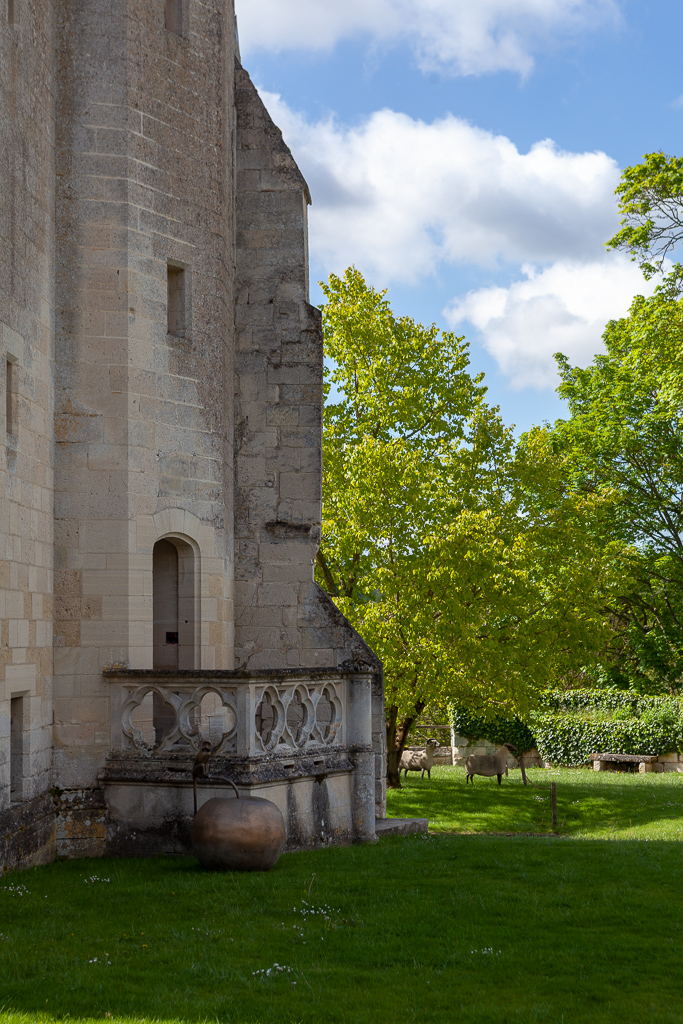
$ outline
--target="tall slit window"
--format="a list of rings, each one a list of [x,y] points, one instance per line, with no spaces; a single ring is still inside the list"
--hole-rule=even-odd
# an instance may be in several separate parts
[[[165,27],[167,31],[177,34],[181,34],[182,28],[182,0],[165,0]]]
[[[16,395],[15,390],[16,386],[14,360],[6,359],[6,433],[14,435],[16,432]]]
[[[17,7],[18,0],[7,0],[7,20],[10,28],[14,28],[16,24],[18,12]]]
[[[186,337],[187,329],[187,287],[186,272],[183,268],[169,264],[167,268],[167,288],[168,334],[178,337]]]
[[[24,768],[23,764],[24,750],[24,697],[15,697],[10,700],[10,800],[20,800],[23,795],[23,786]]]

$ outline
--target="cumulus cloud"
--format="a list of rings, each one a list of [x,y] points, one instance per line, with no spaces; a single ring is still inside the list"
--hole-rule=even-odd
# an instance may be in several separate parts
[[[483,287],[455,300],[445,312],[448,322],[456,330],[468,321],[479,330],[485,347],[508,377],[513,388],[558,386],[554,353],[562,352],[576,365],[586,365],[601,346],[601,337],[607,321],[625,315],[635,294],[651,293],[654,283],[645,282],[638,268],[624,256],[614,255],[600,260],[582,263],[560,260],[542,270],[528,265],[521,268],[525,279],[515,281],[508,287]]]
[[[414,49],[420,65],[426,69],[441,69],[463,75],[509,70],[525,75],[532,69],[534,54],[557,39],[596,28],[617,19],[616,0],[238,0],[237,9],[243,50],[330,49],[340,40],[364,37],[388,46],[407,41]]]
[[[333,117],[313,123],[292,110],[275,94],[261,93],[310,184],[313,202],[310,217],[311,253],[323,273],[338,272],[355,263],[376,286],[419,282],[434,274],[442,278],[458,266],[512,279],[508,286],[486,286],[454,299],[445,312],[448,323],[466,332],[470,323],[513,387],[555,387],[557,382],[553,353],[562,351],[578,364],[585,364],[599,348],[606,321],[625,314],[634,295],[649,289],[636,265],[620,254],[605,253],[603,242],[614,233],[619,219],[614,194],[620,171],[615,161],[603,152],[574,153],[562,151],[547,139],[522,152],[508,138],[485,131],[451,115],[429,123],[389,110],[378,111],[354,126],[342,125]]]
[[[507,263],[547,263],[560,258],[580,261],[593,258],[618,225],[613,192],[620,176],[616,162],[602,152],[572,154],[558,149],[551,140],[541,141],[524,154],[508,138],[487,132],[451,115],[429,123],[389,110],[378,111],[356,126],[342,126],[332,118],[313,123],[292,111],[276,94],[261,93],[309,183],[313,201],[310,223],[312,253],[330,269],[340,270],[352,263],[382,282],[414,282],[450,263],[471,264],[492,268]]]

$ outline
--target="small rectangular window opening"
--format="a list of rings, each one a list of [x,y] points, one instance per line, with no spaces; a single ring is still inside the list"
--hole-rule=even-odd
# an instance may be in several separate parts
[[[14,28],[16,24],[18,11],[16,9],[17,0],[7,0],[7,18],[9,27]]]
[[[182,28],[182,0],[165,0],[165,27],[167,31],[177,34],[181,34]]]
[[[15,393],[15,374],[13,361],[8,359],[6,362],[6,432],[13,435],[16,433],[16,425],[15,406],[16,402]]]
[[[179,635],[177,631],[166,631],[166,643],[168,644],[177,645],[179,642]]]
[[[10,700],[10,800],[21,800],[23,796],[23,780],[24,726],[23,720],[24,716],[24,697],[15,697]]]
[[[185,271],[181,268],[168,265],[167,270],[167,286],[168,334],[178,337],[186,337],[186,288]]]

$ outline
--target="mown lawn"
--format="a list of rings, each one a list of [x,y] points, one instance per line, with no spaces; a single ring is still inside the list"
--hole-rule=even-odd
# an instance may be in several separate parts
[[[433,832],[552,833],[552,818],[550,802],[550,782],[556,782],[558,831],[561,835],[579,838],[665,839],[683,840],[683,773],[647,774],[613,772],[597,773],[589,769],[527,769],[529,785],[524,788],[519,770],[512,771],[499,788],[496,778],[477,777],[474,784],[466,784],[464,768],[433,767],[431,781],[413,773],[403,780],[403,790],[388,793],[388,814],[393,817],[428,817]]]
[[[392,813],[435,817],[436,832],[427,838],[387,839],[376,845],[285,855],[270,874],[205,874],[192,859],[62,862],[0,879],[0,1020],[5,1024],[51,1024],[55,1021],[212,1021],[254,1024],[313,1022],[415,1022],[602,1024],[625,1021],[683,1024],[683,975],[679,950],[683,908],[683,845],[669,836],[683,827],[683,776],[623,777],[582,772],[533,772],[539,786],[556,780],[563,835],[575,837],[448,834],[449,829],[464,832],[538,832],[549,829],[547,791],[521,785],[513,773],[500,789],[485,779],[466,789],[461,771],[440,768],[429,783],[409,778],[406,790],[390,795]]]

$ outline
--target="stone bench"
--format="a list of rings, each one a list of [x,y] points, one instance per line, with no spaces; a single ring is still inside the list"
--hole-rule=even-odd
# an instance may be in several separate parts
[[[646,755],[630,754],[598,753],[594,752],[589,755],[594,771],[612,771],[617,770],[616,766],[620,764],[638,764],[639,773],[683,771],[683,763],[679,763],[679,753],[673,753],[662,755]]]

